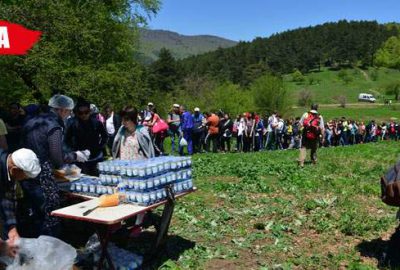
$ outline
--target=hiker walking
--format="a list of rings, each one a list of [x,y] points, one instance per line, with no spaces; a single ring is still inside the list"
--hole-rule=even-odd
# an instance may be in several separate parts
[[[300,125],[302,128],[302,142],[300,150],[299,163],[300,167],[304,167],[304,163],[306,156],[306,150],[309,149],[311,150],[311,160],[315,165],[317,161],[317,151],[319,144],[321,135],[324,142],[324,123],[323,118],[318,112],[318,104],[313,104],[310,111],[305,113],[300,120]]]

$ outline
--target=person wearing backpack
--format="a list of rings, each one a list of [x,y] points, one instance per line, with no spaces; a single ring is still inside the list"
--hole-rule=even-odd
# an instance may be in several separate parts
[[[396,140],[397,136],[397,128],[395,122],[392,120],[391,119],[388,130],[389,136],[391,140]]]
[[[302,144],[300,149],[299,160],[299,166],[303,168],[304,167],[304,163],[306,156],[306,150],[309,149],[311,150],[311,160],[313,164],[317,164],[317,151],[319,144],[320,140],[320,136],[322,136],[323,143],[324,145],[324,123],[323,118],[318,112],[318,104],[313,104],[310,111],[303,114],[302,118],[300,120],[300,125],[302,128]]]

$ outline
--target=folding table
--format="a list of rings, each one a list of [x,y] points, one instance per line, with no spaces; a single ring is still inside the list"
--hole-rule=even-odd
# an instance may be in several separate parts
[[[95,227],[101,246],[101,255],[98,264],[98,269],[102,269],[105,260],[107,260],[110,269],[115,269],[112,260],[107,251],[107,247],[112,233],[121,228],[123,221],[127,220],[137,215],[154,209],[164,205],[164,207],[159,226],[156,226],[157,233],[155,241],[152,249],[157,250],[167,235],[174,208],[175,204],[175,199],[185,196],[197,190],[195,189],[175,195],[173,193],[171,187],[166,187],[168,199],[149,206],[141,206],[133,204],[123,204],[113,207],[98,208],[86,216],[82,216],[84,212],[97,206],[99,199],[94,197],[91,200],[90,197],[84,197],[86,201],[53,211],[51,215],[63,218],[82,221],[90,223]]]

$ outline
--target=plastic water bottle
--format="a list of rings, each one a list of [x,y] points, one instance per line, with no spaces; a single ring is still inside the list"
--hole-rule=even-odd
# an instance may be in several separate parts
[[[150,201],[151,203],[155,203],[157,200],[157,192],[155,191],[151,191],[150,194]]]
[[[140,204],[143,204],[143,193],[137,192],[139,193],[136,193],[135,199],[136,197],[136,202]]]
[[[153,177],[154,183],[154,188],[158,188],[159,187],[161,183],[159,182],[161,182],[161,178],[158,176],[154,178]]]
[[[167,177],[164,173],[164,175],[161,175],[160,178],[160,185],[162,185],[162,186],[166,184],[167,182]]]
[[[161,201],[163,198],[163,190],[161,189],[157,189],[156,193],[157,201]]]
[[[139,180],[139,190],[145,190],[147,188],[147,184],[145,180],[143,179],[144,180]]]
[[[153,178],[149,178],[147,179],[146,180],[146,185],[147,189],[151,190],[152,189],[154,188],[154,182]]]
[[[148,205],[150,202],[150,197],[148,193],[143,193],[142,196],[142,200],[143,204]]]

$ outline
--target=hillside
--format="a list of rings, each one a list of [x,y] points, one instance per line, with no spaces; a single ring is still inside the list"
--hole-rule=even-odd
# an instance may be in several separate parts
[[[369,93],[373,94],[378,98],[378,102],[382,103],[383,101],[385,89],[391,83],[399,81],[400,75],[400,70],[381,68],[377,69],[371,68],[364,70],[358,68],[352,69],[342,69],[342,71],[333,70],[326,68],[317,73],[317,71],[304,74],[304,82],[294,82],[292,74],[284,76],[285,84],[289,92],[293,104],[297,103],[300,92],[305,89],[309,90],[312,93],[313,99],[319,103],[324,104],[338,103],[338,101],[334,98],[340,95],[347,97],[347,102],[354,103],[358,101],[358,93]],[[344,71],[350,79],[347,83],[342,80],[339,74]]]
[[[151,62],[157,59],[160,49],[164,47],[171,51],[175,58],[182,59],[186,57],[213,51],[220,47],[225,48],[231,47],[237,44],[237,42],[215,36],[207,35],[188,36],[169,31],[161,30],[155,30],[141,29],[140,36],[141,43],[140,48],[141,55],[145,62]]]
[[[312,100],[317,103],[322,104],[319,111],[328,119],[338,118],[344,116],[353,119],[367,121],[374,119],[380,122],[388,121],[392,118],[400,118],[400,106],[394,102],[394,96],[390,95],[385,95],[385,90],[388,85],[399,81],[400,75],[400,70],[382,68],[376,69],[372,68],[363,70],[357,68],[353,69],[344,69],[350,80],[346,84],[339,76],[340,71],[328,69],[324,68],[319,72],[313,72],[304,74],[304,82],[293,82],[293,74],[283,76],[286,88],[289,92],[290,102],[294,105],[294,109],[286,116],[300,116],[307,108],[303,108],[297,105],[301,91],[308,90],[312,96]],[[373,104],[361,102],[358,102],[358,93],[369,93],[374,95],[377,99],[377,103]],[[334,98],[339,96],[345,96],[347,101],[346,108],[342,108],[337,105],[338,101]],[[390,106],[383,106],[384,99],[392,99],[394,103]]]
[[[400,33],[397,28],[371,21],[348,21],[344,20],[336,22],[285,31],[266,38],[257,38],[250,42],[240,42],[236,46],[187,58],[181,61],[186,74],[196,74],[212,76],[222,81],[228,80],[246,86],[261,74],[267,71],[280,74],[287,74],[296,69],[306,72],[325,67],[348,66],[356,66],[369,67],[374,64],[374,57],[377,51],[389,37],[396,36]]]

